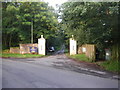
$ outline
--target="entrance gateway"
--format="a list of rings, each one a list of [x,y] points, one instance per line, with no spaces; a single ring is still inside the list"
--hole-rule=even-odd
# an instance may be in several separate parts
[[[69,44],[70,51],[70,55],[74,55],[77,54],[77,44],[76,39],[75,41],[73,34],[71,39],[70,37],[70,46]]]
[[[38,54],[45,55],[46,53],[45,54],[46,50],[45,48],[46,46],[46,41],[43,37],[43,36],[42,34],[40,39],[38,39]],[[69,50],[70,48],[70,55],[74,55],[77,54],[77,44],[76,39],[75,41],[73,34],[71,39],[70,37],[69,45],[70,43],[69,47],[70,45]]]
[[[43,35],[40,36],[42,37],[38,39],[38,43],[30,44],[19,44],[19,47],[15,48],[14,47],[10,47],[10,53],[15,53],[26,54],[30,53],[37,54],[37,53],[42,55],[46,55],[46,41],[44,37],[43,36]],[[73,34],[71,39],[70,37],[69,43],[69,47],[70,55],[75,55],[77,52],[77,43],[73,36]]]
[[[46,49],[45,48],[46,44],[46,40],[42,37],[44,36],[42,34],[40,39],[38,39],[38,54],[45,55],[46,53],[45,54]]]

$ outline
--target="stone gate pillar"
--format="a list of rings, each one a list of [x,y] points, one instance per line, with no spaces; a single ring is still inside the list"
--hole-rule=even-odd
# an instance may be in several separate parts
[[[45,46],[46,41],[43,37],[43,35],[40,36],[42,37],[38,39],[38,54],[45,55],[45,54],[46,48],[45,50],[46,44]]]
[[[77,54],[77,43],[75,39],[74,41],[73,34],[71,39],[70,37],[70,55],[74,55]]]

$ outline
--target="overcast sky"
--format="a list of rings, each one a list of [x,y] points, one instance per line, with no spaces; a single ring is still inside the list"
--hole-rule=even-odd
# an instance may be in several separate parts
[[[56,4],[60,5],[68,0],[44,0],[44,1],[49,3],[49,5],[54,7],[55,8],[56,8]]]
[[[42,0],[49,3],[49,7],[50,6],[54,7],[54,9],[58,9],[56,7],[56,4],[60,5],[65,2],[67,2],[67,0]],[[58,19],[59,22],[61,22],[61,19]]]

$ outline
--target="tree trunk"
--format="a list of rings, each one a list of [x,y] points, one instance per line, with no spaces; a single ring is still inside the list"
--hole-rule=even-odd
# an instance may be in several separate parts
[[[112,60],[119,60],[120,56],[119,57],[120,53],[120,49],[119,44],[114,44],[112,47]]]
[[[9,49],[11,46],[12,35],[10,33],[9,42]]]

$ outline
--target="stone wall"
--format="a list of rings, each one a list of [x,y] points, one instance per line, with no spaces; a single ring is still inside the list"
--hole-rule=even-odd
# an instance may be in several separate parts
[[[18,45],[20,46],[20,54],[32,53],[30,51],[30,47],[37,47],[38,49],[38,44],[22,44]]]
[[[10,53],[20,53],[20,48],[18,47],[10,47]]]

